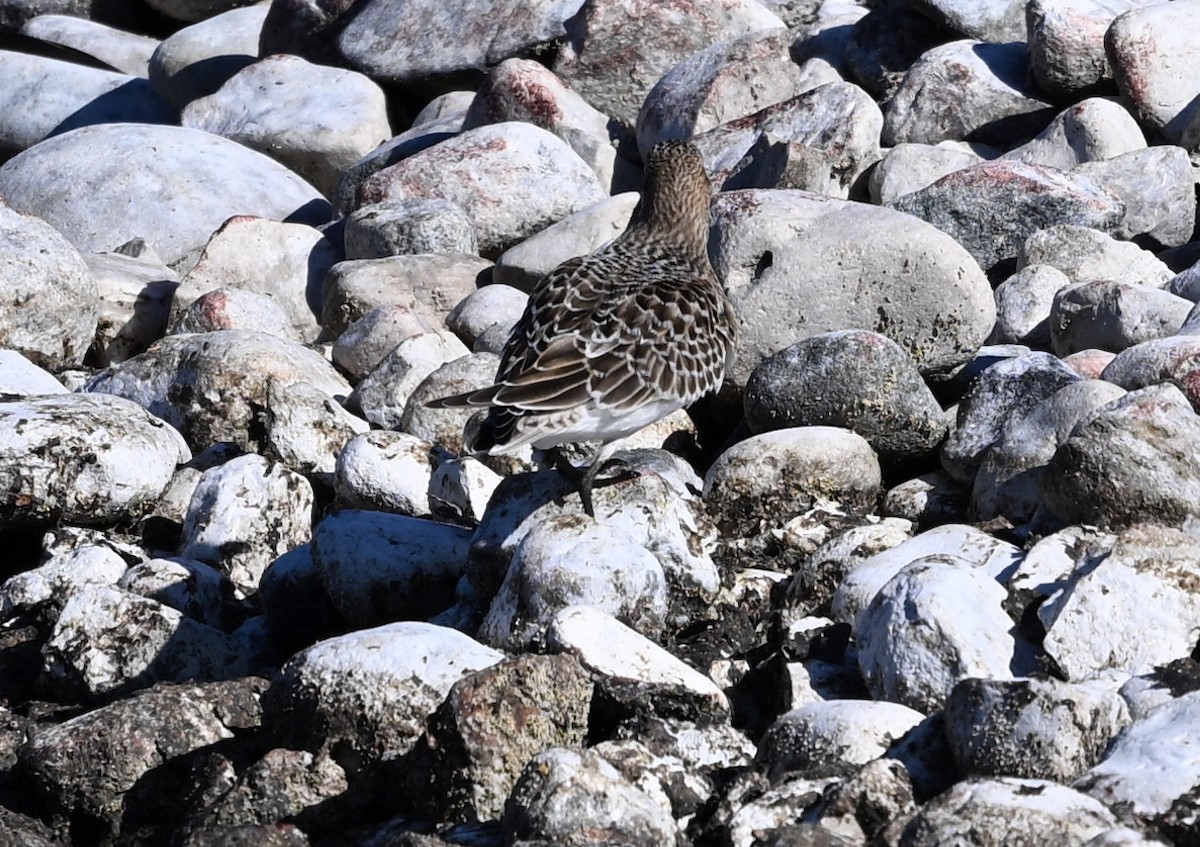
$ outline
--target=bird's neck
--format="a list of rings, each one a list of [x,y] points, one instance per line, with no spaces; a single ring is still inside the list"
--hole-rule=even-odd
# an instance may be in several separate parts
[[[646,189],[636,208],[622,240],[637,239],[648,239],[678,251],[694,261],[707,263],[707,248],[709,233],[709,213],[710,195],[700,196],[697,192],[690,195],[660,190],[650,184]]]

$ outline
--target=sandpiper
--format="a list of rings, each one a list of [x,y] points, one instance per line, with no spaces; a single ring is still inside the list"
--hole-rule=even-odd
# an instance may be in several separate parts
[[[489,406],[483,421],[473,419],[463,437],[467,452],[505,454],[527,445],[547,450],[572,442],[602,442],[586,473],[566,466],[559,453],[558,467],[578,482],[583,508],[594,517],[591,493],[596,474],[625,437],[718,389],[733,353],[736,322],[733,309],[707,258],[711,187],[698,150],[686,141],[666,141],[655,146],[647,157],[645,189],[625,232],[593,254],[568,260],[549,273],[534,287],[524,312],[507,341],[493,386],[429,402],[430,407]]]

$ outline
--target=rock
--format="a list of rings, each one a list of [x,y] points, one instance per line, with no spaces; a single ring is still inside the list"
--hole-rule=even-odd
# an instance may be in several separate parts
[[[430,492],[431,474],[435,467],[436,453],[434,445],[406,433],[376,430],[358,435],[348,441],[338,455],[334,483],[338,503],[345,508],[373,510],[415,516],[430,514]]]
[[[96,330],[98,290],[96,282],[78,252],[48,224],[34,216],[21,213],[0,202],[0,283],[7,294],[0,302],[0,347],[19,352],[34,363],[55,370],[82,362]]]
[[[741,118],[720,125],[694,139],[718,190],[753,188],[793,188],[844,198],[848,197],[859,178],[881,155],[878,139],[883,120],[877,104],[860,88],[848,82],[831,82]]]
[[[370,176],[419,152],[454,137],[461,131],[466,111],[465,107],[460,111],[419,125],[415,123],[412,127],[380,145],[357,162],[345,169],[339,179],[332,198],[336,209],[346,215],[357,207],[357,193],[360,184]]]
[[[981,142],[1004,149],[1040,131],[1052,117],[1051,105],[1027,84],[1028,56],[1024,43],[992,44],[962,39],[928,50],[908,70],[885,110],[882,143],[887,146],[908,142],[935,144],[944,140]]]
[[[49,372],[34,364],[18,351],[0,349],[0,396],[4,401],[27,398],[40,395],[68,393],[66,388]]]
[[[263,455],[291,470],[329,483],[336,467],[336,458],[348,440],[370,428],[367,422],[353,415],[321,390],[305,382],[289,384],[272,383],[268,391],[268,412],[265,422],[265,436],[261,447]]]
[[[668,613],[666,577],[656,555],[619,530],[566,515],[536,523],[526,534],[514,552],[505,578],[476,636],[485,644],[514,653],[545,643],[546,635],[561,609],[585,605],[603,611],[635,631],[653,639],[659,637]]]
[[[869,179],[869,189],[872,202],[882,205],[888,204],[900,196],[927,187],[946,175],[982,162],[983,158],[968,145],[950,141],[942,141],[935,145],[906,143],[899,144],[887,151],[880,162],[872,169]]]
[[[544,656],[522,655],[470,674],[456,682],[430,722],[429,745],[436,761],[427,777],[443,815],[490,820],[501,818],[508,798],[528,761],[551,746],[583,747],[594,682],[574,658],[564,655]]]
[[[1120,104],[1104,98],[1093,97],[1080,101],[1057,115],[1033,140],[1004,154],[1003,158],[1067,170],[1085,162],[1105,160],[1146,148],[1145,138],[1136,121]]]
[[[479,337],[493,327],[500,326],[506,337],[523,315],[528,299],[526,293],[507,285],[494,284],[483,287],[468,295],[447,315],[446,324],[466,345],[473,345]]]
[[[86,126],[127,122],[150,124],[168,124],[175,120],[174,111],[155,94],[146,80],[128,75],[24,53],[0,50],[0,70],[7,82],[0,98],[0,155],[6,159],[35,145],[46,138]]]
[[[608,116],[594,108],[543,65],[529,59],[508,59],[491,69],[472,101],[464,119],[463,131],[506,121],[523,121],[547,130],[562,139],[593,171],[605,193],[617,184],[614,175],[618,167],[616,149],[610,136]],[[624,182],[629,175],[622,172],[620,182]]]
[[[704,481],[704,497],[723,535],[739,538],[782,526],[790,519],[820,503],[832,501],[850,512],[870,512],[879,493],[880,473],[878,459],[867,441],[861,436],[847,430],[823,425],[782,429],[750,437],[725,451],[709,469]]]
[[[491,267],[491,263],[477,256],[457,255],[406,255],[373,260],[346,261],[337,264],[326,274],[321,322],[328,334],[338,336],[350,325],[378,306],[404,305],[431,327],[442,327],[446,314],[466,296],[477,288],[477,279]]]
[[[316,225],[330,219],[330,205],[307,183],[271,159],[231,141],[198,130],[167,126],[115,124],[84,127],[43,141],[0,166],[0,193],[13,208],[42,217],[81,251],[108,252],[136,237],[143,237],[168,264],[205,242],[231,215],[242,214]],[[61,192],[62,184],[71,184],[75,190]],[[55,179],[47,183],[46,174],[55,174]]]
[[[1067,384],[1043,400],[1024,415],[1011,418],[998,439],[985,453],[973,486],[972,505],[976,519],[987,521],[1001,515],[1016,525],[1031,520],[1041,503],[1041,485],[1046,465],[1053,457],[1058,448],[1071,434],[1075,425],[1101,407],[1124,394],[1123,389],[1102,380],[1094,379]]]
[[[1144,236],[1164,246],[1171,247],[1187,244],[1191,239],[1196,223],[1196,198],[1190,160],[1182,148],[1166,145],[1157,146],[1134,151],[1103,161],[1086,162],[1073,170],[1073,175],[1097,182],[1118,197],[1125,206],[1125,217],[1111,232],[1116,238],[1126,239]]]
[[[922,559],[952,556],[980,570],[994,579],[1002,581],[1010,577],[1021,561],[1021,551],[1016,547],[969,526],[952,524],[934,528],[865,558],[850,569],[837,587],[831,603],[832,617],[850,624],[855,631],[861,629],[865,612],[881,589],[908,565]]]
[[[25,22],[20,28],[20,34],[40,41],[80,51],[100,61],[119,72],[134,77],[147,78],[149,59],[160,42],[156,39],[121,30],[98,22],[64,14],[41,14]]]
[[[998,441],[1004,429],[1011,421],[1025,417],[1040,402],[1065,386],[1079,380],[1078,376],[1054,357],[1046,353],[1029,353],[993,365],[976,378],[958,405],[957,424],[943,446],[941,456],[943,468],[958,482],[972,483],[985,457],[986,451]]]
[[[432,331],[432,327],[410,307],[400,304],[390,304],[374,308],[348,326],[337,338],[332,347],[332,361],[355,381],[360,380],[378,365],[386,355],[400,343],[415,335]]]
[[[1178,444],[1195,443],[1189,440],[1200,436],[1200,420],[1178,389],[1170,385],[1157,385],[1133,391],[1105,405],[1077,425],[1071,437],[1062,444],[1049,464],[1041,487],[1047,508],[1062,520],[1117,528],[1148,520],[1169,525],[1181,523],[1190,515],[1197,515],[1200,501],[1200,457],[1193,451],[1180,451]]]
[[[805,818],[814,817],[823,802],[826,792],[832,793],[841,780],[833,777],[814,779],[786,778],[770,788],[757,785],[747,793],[746,802],[730,814],[727,826],[728,833],[723,840],[727,843],[742,845],[764,844],[781,847],[795,843],[816,847],[849,847],[852,842],[818,825],[802,822]],[[765,835],[763,840],[756,839],[756,834]]]
[[[1147,341],[1127,348],[1111,360],[1101,374],[1102,378],[1129,390],[1138,389],[1162,383],[1172,383],[1184,393],[1194,409],[1200,410],[1200,384],[1196,381],[1200,371],[1200,340],[1193,335],[1181,335]]]
[[[1075,99],[1080,95],[1106,91],[1112,87],[1112,72],[1104,48],[1105,34],[1115,17],[1122,12],[1144,4],[1143,0],[1031,0],[1026,9],[1029,51],[1032,75],[1039,87],[1054,98]]]
[[[112,394],[131,399],[176,427],[197,451],[227,441],[251,452],[261,447],[265,434],[258,418],[262,409],[270,409],[270,389],[302,382],[313,386],[327,399],[349,394],[349,386],[318,353],[263,333],[240,330],[224,330],[191,335],[168,336],[144,354],[100,372],[87,383],[86,390],[97,394]],[[328,416],[328,412],[314,411],[316,418]]]
[[[1105,47],[1120,91],[1129,101],[1135,116],[1174,143],[1182,143],[1185,130],[1197,112],[1196,98],[1200,91],[1200,62],[1186,47],[1188,27],[1200,6],[1195,0],[1184,0],[1176,5],[1151,5],[1133,9],[1117,16],[1106,34]]]
[[[177,30],[162,42],[151,57],[148,68],[150,82],[157,94],[180,111],[192,101],[214,93],[231,77],[257,60],[259,38],[269,6],[260,4],[229,10]]]
[[[276,557],[309,540],[314,496],[311,486],[305,478],[273,463],[261,456],[251,454],[237,458],[204,472],[192,498],[183,527],[180,552],[182,556],[210,564],[226,573],[244,597],[256,592],[263,571]]]
[[[604,198],[605,193],[591,169],[560,138],[538,127],[521,122],[507,122],[475,128],[421,151],[370,176],[358,186],[357,206],[389,200],[440,197],[460,205],[474,224],[480,252],[486,256],[493,256],[533,233]]]
[[[507,250],[498,257],[493,272],[493,282],[511,286],[526,292],[530,292],[539,280],[566,260],[593,252],[614,239],[624,231],[640,198],[636,192],[625,192],[603,200],[540,231]]]
[[[471,532],[465,528],[412,517],[375,512],[348,510],[326,518],[318,526],[313,538],[313,561],[335,609],[350,625],[359,629],[403,619],[427,619],[451,605],[455,587],[466,568]]]
[[[1012,680],[964,679],[954,687],[945,705],[946,731],[961,772],[974,776],[1011,776],[1068,783],[1103,758],[1110,742],[1130,724],[1129,709],[1113,688],[1102,683],[1069,683],[1051,679],[1016,679]]]
[[[1095,229],[1074,225],[1055,225],[1035,232],[1025,240],[1018,255],[1018,264],[1022,267],[1036,264],[1052,266],[1063,272],[1074,283],[1097,281],[1121,282],[1163,288],[1172,277],[1170,269],[1150,252],[1131,243],[1120,241]]]
[[[122,247],[122,251],[129,250],[138,255],[127,255],[123,252],[105,253],[89,253],[83,257],[95,281],[99,294],[99,316],[91,351],[95,364],[105,366],[128,359],[143,352],[167,332],[173,298],[179,283],[178,274],[164,264],[148,249],[139,251],[145,242],[136,241]]]
[[[925,712],[942,707],[952,688],[962,679],[974,676],[1009,680],[1015,672],[1035,670],[1032,648],[1014,635],[1014,626],[1002,608],[1007,594],[990,574],[953,555],[937,554],[912,561],[881,588],[869,606],[863,611],[855,629],[858,646],[858,661],[869,691],[874,697],[899,702]],[[965,605],[974,611],[968,619],[953,613]]]
[[[111,547],[94,544],[85,544],[52,556],[43,564],[10,577],[0,585],[0,620],[8,621],[19,615],[33,615],[42,620],[53,621],[61,608],[74,592],[90,585],[112,586],[117,584],[128,568],[126,560]]]
[[[580,13],[567,24],[567,42],[550,68],[594,107],[629,127],[635,125],[641,105],[656,82],[677,63],[706,47],[758,31],[782,27],[782,21],[759,4],[745,0],[720,0],[715,3],[693,3],[669,8],[645,0],[633,0],[617,5],[584,3]]]
[[[124,695],[157,682],[207,681],[232,679],[249,674],[249,661],[242,641],[183,615],[171,607],[114,587],[93,584],[74,593],[62,608],[43,650],[42,684],[56,696],[87,701]]]
[[[184,559],[153,558],[134,565],[123,572],[115,583],[119,588],[161,603],[204,625],[223,630],[231,629],[235,619],[233,604],[235,589],[230,580],[218,570],[203,563]]]
[[[376,425],[393,429],[403,428],[405,411],[413,394],[426,378],[447,363],[469,355],[469,349],[448,329],[414,335],[399,343],[359,384],[350,398],[352,406],[361,409],[364,417]]]
[[[360,207],[347,218],[345,226],[345,258],[349,260],[381,258],[394,255],[439,253],[470,254],[478,253],[473,225],[463,209],[455,203],[439,198],[419,199],[388,201]]]
[[[719,42],[690,55],[661,77],[647,95],[638,114],[636,131],[638,150],[644,158],[657,142],[670,139],[690,139],[728,122],[742,118],[803,93],[806,88],[802,72],[789,56],[790,35],[781,30],[763,30]]]
[[[905,828],[899,842],[902,847],[932,847],[949,843],[968,826],[978,847],[999,847],[1024,841],[1065,845],[1080,845],[1116,826],[1118,820],[1105,805],[1081,793],[1050,781],[1000,778],[964,780],[924,806]]]
[[[954,367],[966,360],[989,333],[996,317],[990,286],[972,258],[945,234],[883,208],[818,198],[797,191],[741,191],[720,194],[715,200],[712,253],[715,270],[725,284],[741,322],[735,362],[726,380],[741,386],[764,358],[806,337],[851,326],[881,333],[901,345],[924,374]],[[923,283],[914,291],[907,274],[919,276]],[[905,274],[896,274],[896,268],[909,268]]]
[[[885,754],[894,742],[924,719],[924,715],[905,706],[894,703],[857,700],[829,700],[800,706],[780,716],[770,727],[760,744],[755,764],[774,782],[788,772],[809,778],[839,775],[851,766],[862,765]]]
[[[1049,350],[1051,342],[1050,317],[1055,295],[1062,289],[1071,285],[1071,279],[1051,264],[1027,264],[995,288],[997,320],[989,341],[997,344],[1012,343],[1023,344],[1043,350]]]
[[[20,766],[38,796],[58,815],[75,817],[113,835],[119,831],[124,816],[135,817],[142,811],[125,802],[131,793],[136,800],[139,784],[156,783],[164,789],[162,767],[200,749],[233,738],[236,732],[258,728],[261,719],[258,698],[262,681],[251,679],[205,684],[172,685],[162,684],[127,699],[85,713],[57,725],[43,728],[20,752]]]
[[[67,394],[56,394],[0,404],[0,526],[41,525],[63,521],[88,525],[103,525],[135,521],[150,511],[169,483],[177,465],[190,459],[190,452],[178,432],[133,403],[120,398]]]
[[[322,329],[318,319],[322,310],[322,284],[325,274],[340,258],[338,248],[319,231],[309,226],[285,223],[238,215],[227,221],[211,237],[194,265],[183,277],[175,294],[174,310],[183,309],[202,294],[221,288],[233,288],[268,295],[286,312],[295,332],[305,341],[314,341]]]
[[[1112,746],[1107,757],[1076,781],[1075,787],[1105,803],[1127,809],[1177,843],[1184,843],[1194,831],[1195,795],[1200,778],[1200,762],[1190,749],[1189,743],[1200,715],[1200,694],[1193,692],[1174,699],[1158,707],[1132,725]]]
[[[986,269],[1016,256],[1021,246],[1032,233],[1058,224],[1071,224],[1108,231],[1118,226],[1124,212],[1123,204],[1114,194],[1087,179],[1075,178],[1054,169],[1005,160],[984,163],[957,171],[924,188],[897,198],[889,206],[923,219],[951,235]]]
[[[508,842],[540,841],[564,846],[618,843],[632,847],[655,847],[676,842],[678,832],[672,815],[626,779],[597,753],[590,750],[577,751],[561,747],[552,747],[541,752],[528,763],[505,805],[503,824]]]
[[[1050,318],[1052,347],[1058,355],[1065,355],[1087,349],[1105,349],[1116,353],[1142,342],[1166,337],[1178,331],[1194,305],[1190,302],[1161,289],[1146,285],[1104,281],[1094,281],[1067,286],[1055,295]]]
[[[890,4],[871,11],[853,22],[845,50],[844,61],[853,80],[882,102],[889,100],[902,81],[905,72],[926,52],[958,36],[939,26],[933,26],[930,17],[919,10]]]
[[[898,344],[883,336],[855,329],[813,336],[770,357],[755,369],[742,392],[746,423],[753,432],[800,426],[831,426],[849,429],[866,438],[884,465],[920,458],[935,449],[945,435],[947,419],[913,363]]]
[[[277,300],[269,295],[237,288],[219,287],[200,295],[184,308],[172,327],[172,334],[202,333],[223,330],[242,330],[257,331],[291,342],[301,342],[301,334]],[[130,356],[122,356],[115,361],[125,361]]]
[[[430,401],[493,384],[500,356],[490,353],[471,353],[446,361],[424,377],[415,387],[406,383],[402,388],[410,392],[403,408],[389,404],[378,413],[389,416],[397,411],[401,412],[396,428],[431,442],[459,455],[464,452],[463,441],[464,428],[476,410],[469,408],[442,409],[426,406]],[[448,333],[450,347],[460,343],[454,335]]]
[[[266,618],[268,633],[272,643],[279,648],[282,655],[289,655],[325,637],[344,632],[347,627],[333,607],[319,573],[313,561],[311,543],[295,548],[276,559],[264,572],[260,582],[257,598]]]
[[[927,529],[934,526],[966,520],[967,492],[947,474],[941,471],[934,471],[899,484],[885,492],[880,507],[880,515],[901,518]]]
[[[264,724],[273,727],[280,740],[292,749],[327,750],[336,747],[343,751],[351,773],[384,758],[409,752],[425,728],[426,719],[437,708],[456,681],[473,671],[496,664],[504,655],[483,646],[457,631],[420,622],[401,622],[358,631],[324,640],[292,657],[279,672],[263,697]]]
[[[1056,668],[1069,680],[1080,680],[1111,668],[1130,675],[1150,672],[1154,667],[1189,655],[1194,645],[1195,633],[1200,627],[1200,595],[1194,586],[1200,572],[1195,557],[1200,548],[1200,542],[1179,531],[1160,526],[1145,526],[1121,532],[1108,555],[1082,557],[1067,579],[1036,611],[1046,631],[1044,649]]]
[[[1069,367],[1084,379],[1099,379],[1103,371],[1114,358],[1116,354],[1109,351],[1095,350],[1084,350],[1062,358],[1061,361]]]
[[[449,509],[451,514],[470,520],[481,521],[493,495],[504,478],[478,460],[471,457],[463,457],[456,461],[443,462],[435,469],[429,483],[429,501],[431,508],[442,514]]]
[[[1024,4],[1019,0],[985,0],[981,2],[967,2],[963,0],[919,0],[915,5],[916,10],[939,24],[973,38],[988,42],[999,43],[1022,41],[1026,38]]]

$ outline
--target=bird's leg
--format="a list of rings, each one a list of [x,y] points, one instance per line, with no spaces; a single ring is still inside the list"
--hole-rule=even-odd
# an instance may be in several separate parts
[[[547,453],[553,462],[556,469],[578,487],[583,508],[587,516],[595,518],[592,493],[598,475],[609,462],[612,456],[621,446],[623,439],[602,444],[598,449],[589,466],[584,470],[572,464],[558,447],[550,448]],[[626,472],[609,479],[603,480],[603,484],[611,484],[630,478],[630,474]]]

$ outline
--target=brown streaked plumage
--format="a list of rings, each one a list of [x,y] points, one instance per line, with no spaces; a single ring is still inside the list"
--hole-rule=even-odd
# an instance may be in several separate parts
[[[486,418],[463,436],[470,452],[506,453],[527,445],[545,449],[576,441],[599,441],[603,444],[579,485],[584,508],[592,515],[591,488],[595,475],[621,439],[718,389],[733,351],[736,320],[731,305],[713,271],[707,253],[711,188],[698,151],[688,142],[670,141],[657,144],[647,157],[645,191],[625,232],[598,252],[566,261],[537,284],[503,351],[494,386],[430,402],[435,407],[469,406],[490,407]]]

